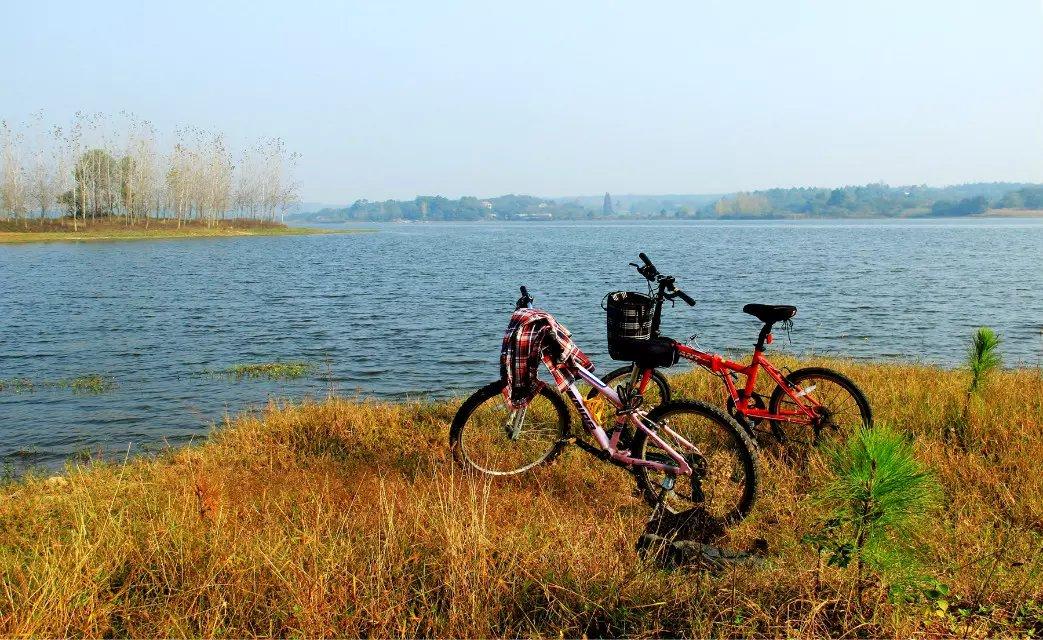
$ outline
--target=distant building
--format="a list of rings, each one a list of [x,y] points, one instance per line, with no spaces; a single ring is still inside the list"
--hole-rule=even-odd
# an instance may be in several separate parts
[[[603,208],[603,215],[610,215],[614,214],[614,211],[610,194],[606,192],[604,197]]]
[[[480,200],[480,205],[484,208],[490,211],[493,207],[493,203],[491,201],[487,200],[482,200],[481,202]]]

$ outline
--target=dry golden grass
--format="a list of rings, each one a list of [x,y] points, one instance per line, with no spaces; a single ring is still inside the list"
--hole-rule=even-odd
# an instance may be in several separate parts
[[[554,465],[520,479],[487,483],[456,471],[447,450],[447,429],[457,403],[396,405],[340,400],[269,407],[263,416],[231,419],[203,445],[125,464],[73,466],[60,478],[29,477],[3,488],[0,511],[0,636],[13,636],[582,636],[927,636],[1043,633],[1043,559],[1043,380],[1035,370],[999,373],[976,408],[967,450],[948,444],[943,435],[962,403],[966,374],[919,366],[830,363],[855,379],[869,395],[877,418],[915,434],[917,455],[936,470],[946,493],[945,505],[922,539],[925,573],[952,588],[946,605],[937,601],[891,602],[881,589],[870,588],[861,606],[853,602],[851,572],[820,568],[816,552],[800,541],[823,515],[808,493],[824,479],[815,458],[798,470],[769,449],[764,456],[763,492],[753,515],[729,534],[728,544],[741,548],[756,536],[768,539],[769,555],[764,564],[719,572],[661,571],[640,560],[633,547],[649,513],[626,474],[571,449]],[[717,399],[717,380],[697,371],[674,378],[679,393]]]

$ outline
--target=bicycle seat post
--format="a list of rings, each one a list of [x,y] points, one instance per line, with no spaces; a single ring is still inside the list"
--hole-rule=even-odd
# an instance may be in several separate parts
[[[757,341],[755,345],[755,352],[762,352],[766,349],[764,346],[766,342],[770,342],[771,331],[774,323],[766,322],[763,326],[759,333]]]

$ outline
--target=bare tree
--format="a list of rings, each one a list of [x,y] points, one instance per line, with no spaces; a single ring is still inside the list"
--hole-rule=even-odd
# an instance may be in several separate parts
[[[263,165],[261,187],[261,207],[267,220],[274,221],[278,215],[281,220],[287,211],[297,202],[297,194],[296,185],[288,178],[297,160],[297,155],[288,153],[283,141],[277,138],[273,138],[263,142],[260,148]]]
[[[158,188],[156,176],[155,134],[150,122],[131,120],[127,127],[127,138],[123,156],[120,161],[120,199],[123,213],[132,222],[138,219],[147,219],[150,211],[157,210]]]
[[[27,150],[22,136],[5,123],[0,123],[0,216],[24,217],[29,210],[38,211],[41,217],[60,209],[77,230],[80,221],[117,218],[132,224],[161,217],[176,219],[179,227],[190,219],[210,225],[223,218],[236,217],[271,220],[282,219],[297,201],[297,188],[292,178],[298,155],[288,152],[284,142],[277,138],[265,139],[238,155],[236,163],[224,135],[190,127],[176,129],[169,152],[163,153],[153,124],[122,111],[115,124],[103,114],[77,112],[70,127],[45,128],[42,113],[33,115],[31,130],[36,134]]]
[[[0,211],[6,216],[11,216],[18,219],[26,218],[29,208],[28,191],[27,187],[28,177],[20,158],[20,151],[19,146],[22,141],[22,136],[12,132],[6,122],[0,121]]]
[[[255,218],[259,216],[262,204],[262,180],[257,148],[241,154],[237,170],[237,178],[233,205],[237,213],[244,217]]]
[[[169,159],[166,173],[167,205],[172,214],[177,220],[179,229],[187,216],[189,208],[189,191],[191,166],[192,162],[188,149],[177,143]]]

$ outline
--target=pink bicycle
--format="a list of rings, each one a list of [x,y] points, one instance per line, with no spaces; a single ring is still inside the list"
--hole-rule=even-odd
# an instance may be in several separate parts
[[[458,410],[451,427],[450,443],[454,459],[466,469],[493,476],[513,476],[555,460],[568,445],[575,445],[599,459],[632,472],[647,502],[673,513],[697,509],[725,522],[734,522],[744,517],[754,505],[759,481],[759,468],[754,446],[743,429],[731,418],[712,405],[690,400],[668,402],[646,412],[642,407],[642,397],[625,385],[613,390],[589,370],[574,361],[556,363],[544,353],[543,361],[580,415],[583,427],[592,438],[593,444],[570,435],[570,411],[559,392],[545,384],[530,403],[514,411],[503,397],[504,381],[491,382],[471,395]],[[616,410],[614,423],[607,432],[595,419],[576,383],[578,379],[586,382]],[[531,307],[532,299],[523,286],[517,308]],[[629,425],[635,434],[625,446],[620,440]]]

